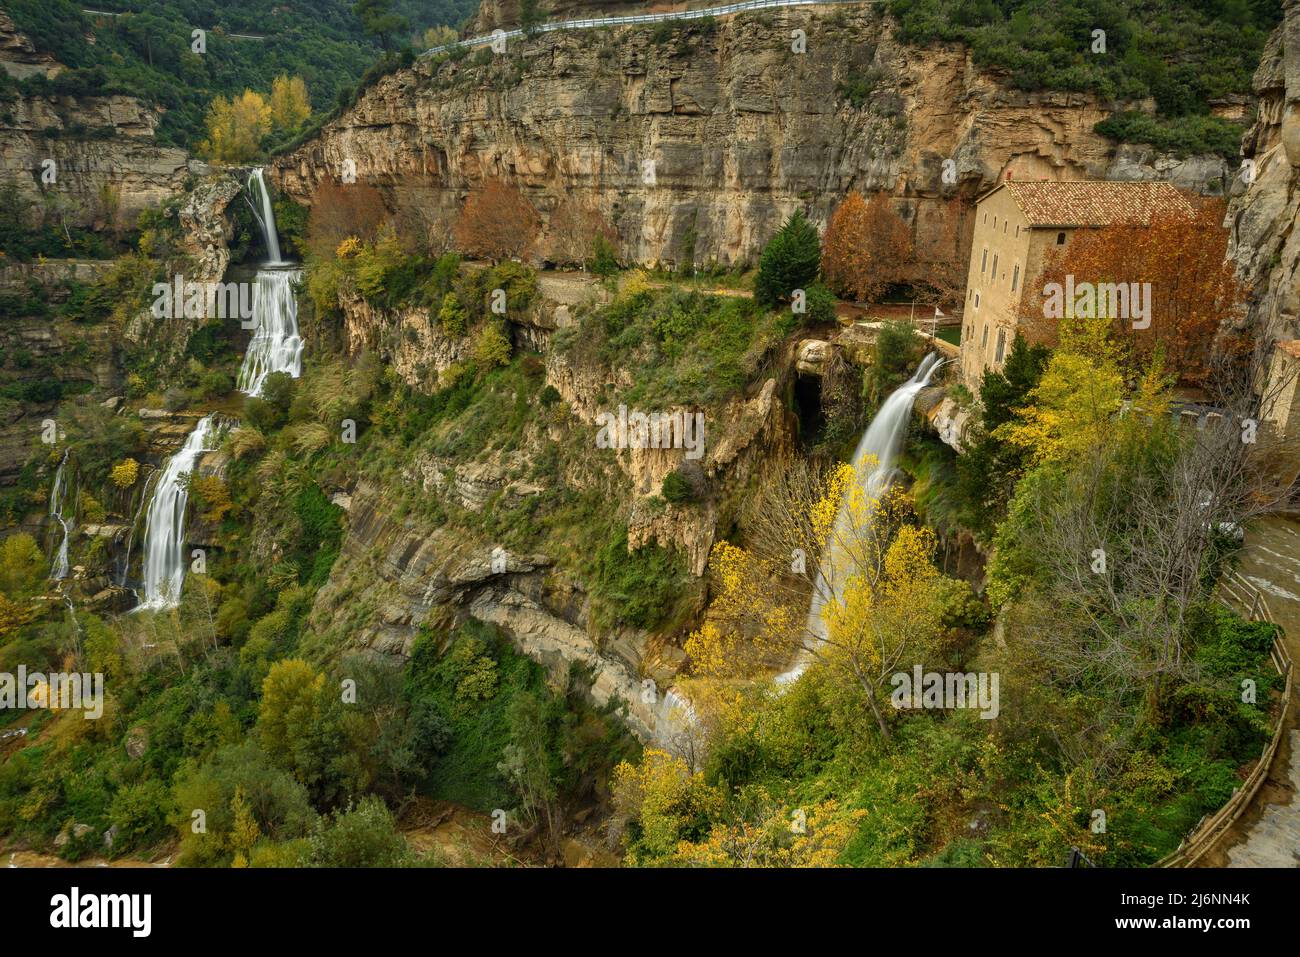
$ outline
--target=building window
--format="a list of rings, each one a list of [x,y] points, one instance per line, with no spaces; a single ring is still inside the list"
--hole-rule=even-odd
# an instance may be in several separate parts
[[[1056,245],[1064,245],[1066,241],[1066,235],[1064,231],[1058,232],[1056,240]]]
[[[988,216],[987,212],[986,212],[983,217],[983,224],[987,224],[988,220]]]
[[[1013,275],[1011,285],[1011,292],[1015,292],[1017,290],[1020,271],[1020,267],[1018,263],[1013,267]]]
[[[1006,233],[1008,228],[1009,222],[1004,220],[1003,229],[1005,235]]]
[[[1015,235],[1017,239],[1018,238],[1020,230],[1020,226],[1018,224],[1017,226]]]
[[[993,229],[996,230],[997,222],[997,217],[998,216],[994,215],[993,220]]]
[[[1006,333],[1005,329],[999,329],[997,338],[995,362],[1000,364],[1003,360],[1004,354]]]
[[[984,275],[986,269],[988,257],[988,250],[986,246],[982,252],[980,274]]]
[[[980,304],[980,293],[976,290],[974,301],[974,307],[977,311]]]
[[[982,336],[981,341],[981,350],[985,349],[987,345],[988,333],[988,324],[986,323],[983,328]]]
[[[994,254],[992,262],[991,278],[995,283],[997,279],[998,262],[999,258],[998,254]]]

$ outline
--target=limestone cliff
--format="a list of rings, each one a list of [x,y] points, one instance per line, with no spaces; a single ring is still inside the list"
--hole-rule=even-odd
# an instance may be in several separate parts
[[[99,229],[130,229],[141,211],[159,205],[182,191],[190,164],[186,150],[154,142],[159,115],[136,98],[120,95],[104,96],[20,96],[0,109],[0,186],[15,184],[20,202],[41,206],[54,205],[62,222]],[[20,79],[38,73],[53,76],[62,68],[47,55],[38,54],[5,13],[0,10],[0,67]],[[54,182],[46,182],[42,177],[46,170],[52,170]]]
[[[1231,254],[1249,291],[1250,316],[1270,339],[1293,339],[1300,335],[1300,231],[1295,228],[1300,215],[1300,0],[1285,0],[1284,19],[1271,38],[1253,83],[1259,100],[1257,119],[1244,140],[1244,154],[1255,163],[1254,181],[1238,178],[1227,217],[1232,229]]]
[[[1172,159],[1137,147],[1118,147],[1092,129],[1115,106],[1078,93],[1013,91],[995,75],[976,69],[966,48],[956,45],[914,49],[896,41],[889,19],[872,7],[806,8],[758,12],[677,27],[668,39],[645,27],[559,32],[514,41],[502,56],[483,50],[458,59],[424,59],[381,80],[318,136],[274,166],[279,186],[301,202],[311,203],[316,184],[354,163],[358,180],[380,188],[391,210],[437,231],[449,229],[466,195],[493,176],[518,184],[545,218],[566,196],[586,200],[617,229],[624,257],[648,263],[733,263],[752,260],[785,215],[802,206],[821,222],[848,189],[890,189],[923,246],[937,240],[940,201],[957,191],[973,195],[1009,173],[1020,177],[1165,178],[1179,185],[1214,192],[1222,187],[1225,163],[1215,158]],[[871,89],[863,106],[853,107],[838,89],[855,80]],[[807,53],[791,52],[791,30],[807,33]],[[954,161],[957,183],[942,181],[947,159]]]

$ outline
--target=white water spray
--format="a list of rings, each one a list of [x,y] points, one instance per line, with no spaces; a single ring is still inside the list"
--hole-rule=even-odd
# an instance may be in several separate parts
[[[261,395],[267,376],[273,373],[286,372],[296,379],[302,374],[302,343],[297,322],[297,302],[293,286],[301,277],[301,272],[282,261],[274,216],[262,169],[258,168],[249,176],[249,189],[262,209],[258,218],[270,259],[258,272],[255,278],[252,325],[254,331],[238,376],[237,389],[253,396]]]
[[[161,610],[175,607],[179,604],[185,569],[185,531],[188,494],[187,480],[202,454],[217,447],[224,429],[211,414],[201,420],[187,438],[184,446],[168,460],[150,498],[146,520],[142,583],[143,599],[139,609]]]
[[[66,578],[69,572],[68,549],[69,545],[70,523],[63,517],[62,510],[65,488],[64,475],[69,449],[65,451],[56,472],[50,499],[50,517],[56,520],[62,528],[61,542],[55,556],[50,578],[55,581],[60,581]]]
[[[867,502],[878,501],[893,479],[894,467],[905,437],[916,395],[928,385],[933,374],[942,364],[935,353],[925,357],[912,377],[887,398],[863,434],[854,453],[852,463]],[[850,507],[851,490],[846,494],[837,514],[831,537],[821,561],[808,612],[806,629],[815,644],[827,638],[823,613],[828,604],[842,599],[852,560],[844,546],[852,531],[853,516]],[[793,682],[804,672],[810,663],[812,652],[806,646],[797,656],[791,668],[775,678],[778,684]]]
[[[250,193],[256,202],[250,202],[261,229],[268,254],[270,264],[278,264],[282,262],[271,199],[265,183],[263,168],[256,168],[251,173],[247,185]]]
[[[277,372],[286,372],[296,379],[301,375],[302,342],[297,325],[297,303],[293,287],[302,272],[294,269],[267,269],[257,272],[253,311],[254,331],[238,376],[237,389],[253,396],[260,395],[268,375]]]

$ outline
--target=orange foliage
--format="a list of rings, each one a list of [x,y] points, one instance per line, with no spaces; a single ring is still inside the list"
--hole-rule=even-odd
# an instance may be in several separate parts
[[[1224,208],[1220,200],[1200,200],[1190,215],[1169,214],[1154,220],[1150,226],[1124,225],[1075,232],[1067,245],[1048,254],[1037,288],[1026,290],[1021,312],[1031,338],[1054,346],[1057,341],[1057,321],[1044,318],[1044,287],[1049,283],[1063,283],[1070,274],[1076,288],[1082,283],[1151,283],[1149,327],[1135,329],[1133,317],[1113,317],[1112,329],[1137,365],[1144,366],[1158,346],[1164,349],[1167,372],[1188,383],[1204,383],[1209,372],[1212,348],[1221,323],[1238,315],[1245,294],[1226,255],[1229,232],[1222,227]]]
[[[453,231],[457,246],[466,255],[495,262],[512,257],[522,257],[535,240],[540,224],[538,213],[518,189],[498,179],[491,179],[480,190],[471,192],[462,209]]]
[[[307,246],[317,256],[331,256],[339,245],[347,238],[354,237],[365,240],[373,237],[387,214],[381,194],[374,187],[361,183],[341,184],[329,179],[319,182],[312,199],[308,225]]]
[[[906,280],[914,256],[910,228],[894,210],[887,194],[878,191],[868,204],[856,191],[848,194],[833,214],[823,239],[822,270],[828,285],[841,296],[864,301],[875,300],[889,286]]]
[[[583,203],[574,196],[568,196],[550,216],[544,244],[544,255],[547,260],[558,265],[579,265],[592,258],[594,245],[597,235],[602,236],[616,247],[619,235],[595,207]]]

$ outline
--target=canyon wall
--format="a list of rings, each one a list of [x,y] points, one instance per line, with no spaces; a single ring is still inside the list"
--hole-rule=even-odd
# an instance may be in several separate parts
[[[1244,155],[1255,162],[1254,178],[1237,177],[1228,213],[1232,234],[1230,253],[1249,292],[1249,315],[1269,339],[1294,339],[1300,337],[1300,231],[1295,227],[1300,217],[1300,0],[1285,0],[1283,21],[1271,37],[1253,81],[1258,102],[1257,117],[1243,144]]]
[[[517,185],[546,219],[567,197],[597,208],[618,232],[624,259],[668,265],[751,262],[786,215],[802,206],[822,225],[847,190],[890,190],[923,249],[941,241],[942,206],[951,195],[975,196],[1004,177],[1167,179],[1183,187],[1218,193],[1226,182],[1226,164],[1216,156],[1175,159],[1138,146],[1118,146],[1092,130],[1115,106],[1078,93],[1014,91],[994,74],[976,68],[960,44],[914,49],[896,41],[889,19],[870,6],[844,6],[761,11],[659,31],[632,27],[550,33],[513,41],[501,56],[484,49],[458,59],[425,59],[380,80],[315,138],[275,163],[274,178],[293,198],[309,204],[320,180],[339,177],[350,160],[359,181],[380,188],[392,213],[435,236],[447,234],[467,194],[495,176]],[[856,81],[870,93],[856,108],[838,90]],[[807,53],[791,52],[795,29],[806,31]],[[944,183],[944,161],[952,159],[956,182]]]
[[[15,185],[20,201],[34,205],[68,224],[108,230],[131,228],[140,212],[157,206],[181,192],[191,165],[186,150],[154,142],[159,115],[136,98],[120,95],[98,96],[36,95],[19,97],[0,106],[0,186]],[[0,11],[0,67],[19,79],[38,73],[53,76],[62,68],[50,58],[36,53],[7,15]],[[44,170],[53,169],[54,183],[43,182]]]

